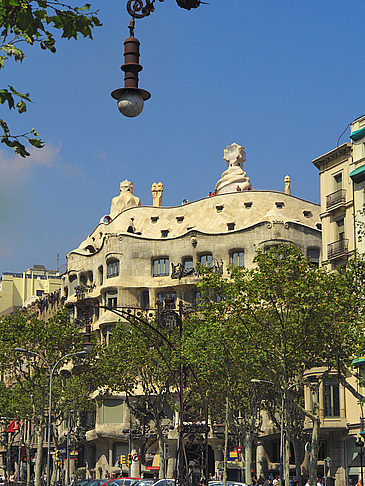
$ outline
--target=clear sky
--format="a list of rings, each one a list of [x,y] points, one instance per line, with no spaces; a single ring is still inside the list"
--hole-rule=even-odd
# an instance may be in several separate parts
[[[335,147],[339,136],[349,122],[365,113],[364,89],[365,69],[363,46],[365,4],[363,0],[215,0],[189,12],[179,8],[174,0],[156,1],[156,11],[148,18],[136,22],[136,35],[141,41],[141,63],[140,86],[150,91],[153,97],[146,102],[143,114],[134,119],[124,118],[109,93],[122,85],[122,42],[128,35],[128,18],[124,0],[91,0],[93,7],[99,9],[103,26],[95,31],[94,40],[60,41],[55,56],[32,47],[21,65],[10,64],[1,73],[2,87],[10,84],[24,92],[30,91],[33,102],[26,114],[9,116],[2,104],[1,110],[15,132],[34,126],[47,146],[27,159],[19,159],[4,149],[0,149],[0,271],[20,272],[35,264],[44,264],[49,268],[56,268],[57,253],[64,264],[66,253],[75,248],[95,228],[101,217],[109,212],[111,199],[119,193],[119,183],[126,178],[134,182],[134,192],[146,206],[152,204],[151,183],[162,181],[165,187],[163,205],[179,205],[184,197],[190,201],[207,196],[226,167],[222,158],[224,147],[235,141],[244,146],[247,154],[246,171],[256,189],[284,190],[284,175],[289,174],[292,180],[292,195],[319,202],[319,176],[311,160]],[[341,141],[348,140],[348,131]]]

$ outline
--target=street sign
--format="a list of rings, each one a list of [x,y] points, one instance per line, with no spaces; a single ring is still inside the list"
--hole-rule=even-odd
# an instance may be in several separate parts
[[[134,462],[138,462],[139,460],[139,456],[136,452],[134,455],[133,453],[132,459]]]

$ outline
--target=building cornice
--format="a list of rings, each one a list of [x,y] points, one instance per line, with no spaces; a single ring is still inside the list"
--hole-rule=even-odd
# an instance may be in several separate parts
[[[352,149],[352,144],[348,142],[347,142],[337,147],[329,152],[311,161],[318,169],[320,169],[322,164],[329,162],[341,156],[347,156],[351,155]]]

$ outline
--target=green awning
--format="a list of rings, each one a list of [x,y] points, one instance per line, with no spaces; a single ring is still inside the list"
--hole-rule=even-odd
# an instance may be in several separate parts
[[[359,357],[355,358],[352,362],[352,364],[359,366],[363,365],[364,363],[365,365],[365,355],[360,355]]]
[[[355,141],[356,141],[364,137],[365,137],[365,127],[361,129],[355,131],[350,134],[350,138]]]
[[[357,183],[362,181],[365,180],[365,165],[363,165],[359,167],[351,172],[350,173],[350,177],[353,181]]]

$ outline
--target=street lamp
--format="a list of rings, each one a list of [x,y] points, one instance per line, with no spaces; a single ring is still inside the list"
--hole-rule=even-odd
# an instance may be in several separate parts
[[[51,485],[50,484],[50,454],[51,432],[51,424],[52,402],[52,383],[53,375],[57,367],[61,362],[67,358],[75,356],[83,356],[89,353],[86,350],[68,354],[60,358],[55,364],[51,369],[51,367],[44,357],[37,353],[24,348],[15,348],[14,351],[19,352],[35,355],[39,358],[44,362],[48,369],[49,375],[49,394],[48,417],[48,428],[47,432],[48,436],[47,449],[47,486]]]
[[[361,437],[359,437],[356,442],[356,445],[359,449],[360,460],[361,476],[361,482],[362,486],[364,485],[363,478],[363,454],[364,442]]]
[[[280,438],[280,455],[279,474],[279,478],[280,486],[284,485],[283,476],[283,471],[284,467],[283,463],[284,449],[284,412],[286,397],[286,392],[296,385],[298,383],[294,383],[287,387],[282,391],[280,387],[281,401],[281,415]],[[269,384],[275,387],[275,384],[269,380],[251,379],[251,383],[264,383]]]
[[[126,5],[127,11],[132,18],[129,25],[130,37],[124,41],[124,63],[120,69],[125,73],[124,80],[124,87],[113,90],[111,96],[116,100],[119,111],[126,117],[133,118],[139,115],[143,111],[144,103],[152,96],[149,92],[143,89],[139,88],[138,83],[139,81],[138,74],[143,68],[139,63],[139,49],[140,43],[138,39],[134,37],[135,19],[141,19],[150,15],[155,9],[154,4],[156,0],[128,0]],[[203,2],[200,0],[176,0],[179,7],[189,10],[199,7]]]

